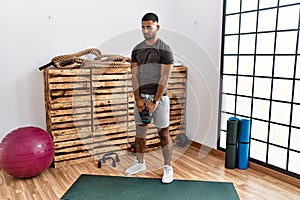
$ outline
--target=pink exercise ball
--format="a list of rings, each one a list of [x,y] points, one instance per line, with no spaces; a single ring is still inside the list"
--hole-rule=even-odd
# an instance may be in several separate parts
[[[12,176],[16,178],[28,178],[36,176],[40,174],[50,166],[53,160],[54,156],[54,145],[51,136],[47,132],[40,128],[31,126],[29,127],[22,127],[14,130],[8,134],[4,137],[0,146],[0,165],[5,172]]]

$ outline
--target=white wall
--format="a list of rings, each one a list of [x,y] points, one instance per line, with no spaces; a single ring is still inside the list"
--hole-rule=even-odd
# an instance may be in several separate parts
[[[189,134],[198,142],[204,142],[209,145],[215,144],[215,139],[205,141],[206,134],[200,132],[194,137],[194,126],[198,126],[201,120],[200,127],[204,127],[210,135],[216,135],[216,124],[212,123],[212,128],[207,128],[206,121],[203,116],[208,115],[216,118],[218,87],[218,77],[219,69],[210,70],[219,65],[221,29],[221,1],[215,0],[209,2],[205,1],[179,0],[155,0],[151,1],[137,0],[124,1],[120,0],[105,1],[101,0],[67,0],[63,1],[57,0],[30,0],[24,1],[18,0],[0,2],[0,50],[1,72],[0,84],[1,90],[0,118],[1,122],[0,131],[1,140],[8,132],[20,126],[31,125],[45,127],[45,117],[42,73],[37,68],[47,63],[55,56],[63,54],[73,53],[91,47],[97,47],[104,53],[128,53],[135,43],[142,39],[140,32],[140,19],[145,12],[152,11],[158,13],[162,29],[160,33],[162,38],[169,42],[179,60],[191,62],[186,64],[190,68],[189,75],[189,80],[188,96],[190,96],[187,112]],[[213,101],[207,100],[198,102],[201,87],[205,93],[212,91]],[[186,51],[187,47],[176,39],[184,37],[199,53]],[[192,103],[199,103],[198,107],[201,108],[201,115],[194,112]],[[121,40],[120,48],[114,50],[110,44]],[[124,37],[131,37],[124,44]],[[211,109],[203,109],[209,103]],[[199,83],[199,73],[202,77]],[[198,73],[193,75],[193,70]],[[200,61],[193,58],[201,58]],[[200,87],[194,87],[200,83]]]
[[[223,1],[219,0],[204,1],[186,0],[177,0],[174,2],[176,6],[175,25],[174,29],[186,37],[183,41],[177,42],[176,49],[181,56],[185,58],[183,61],[188,67],[189,72],[188,75],[187,122],[187,133],[193,140],[211,147],[216,147],[217,143],[218,113],[219,102],[220,64],[221,47],[222,27],[222,15]]]

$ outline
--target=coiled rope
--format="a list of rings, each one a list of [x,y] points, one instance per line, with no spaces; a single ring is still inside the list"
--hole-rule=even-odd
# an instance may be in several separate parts
[[[80,67],[87,68],[113,67],[126,67],[126,68],[130,66],[130,58],[125,57],[120,55],[101,55],[101,53],[99,49],[95,48],[91,48],[73,54],[69,54],[57,56],[51,59],[51,62],[43,66],[39,67],[39,70],[42,70],[48,67],[53,66],[57,68],[67,69],[80,68]],[[95,57],[95,58],[91,60],[88,59],[83,57],[88,55],[92,53]]]
[[[111,67],[122,68],[126,68],[130,67],[130,58],[119,55],[114,55],[106,54],[95,58],[94,60],[87,60],[83,63],[83,67],[86,68],[96,68]]]

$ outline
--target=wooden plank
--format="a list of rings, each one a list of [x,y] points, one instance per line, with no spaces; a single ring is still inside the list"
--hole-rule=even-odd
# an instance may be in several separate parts
[[[170,78],[168,82],[169,85],[176,84],[181,84],[185,85],[186,81],[186,79],[185,78],[177,77],[175,78]]]
[[[89,95],[82,95],[80,96],[76,96],[64,97],[60,97],[50,98],[52,99],[48,102],[53,103],[63,103],[67,102],[65,103],[74,102],[86,102],[91,100],[90,98],[92,97]]]
[[[89,88],[91,87],[91,83],[88,81],[84,82],[80,82],[66,83],[50,84],[49,87],[50,90],[68,89],[80,89]]]
[[[177,110],[172,110],[170,111],[170,115],[182,115],[180,116],[185,117],[185,110],[179,110],[175,109]]]
[[[175,104],[179,102],[180,104],[180,102],[185,103],[186,101],[186,94],[184,93],[173,93],[171,97],[170,95],[170,100],[173,101],[171,100],[175,100],[175,103],[174,101],[169,103],[174,104]]]
[[[90,132],[81,132],[79,133],[77,132],[73,134],[62,134],[53,136],[53,141],[57,143],[57,142],[61,142],[73,140],[79,140],[87,138],[92,138],[93,136],[94,135]]]
[[[131,144],[135,142],[135,137],[128,137],[128,143]]]
[[[169,89],[185,89],[186,88],[185,84],[181,83],[169,83],[168,86]]]
[[[75,134],[81,134],[87,132],[91,132],[92,130],[91,126],[86,126],[84,127],[74,127],[61,129],[55,130],[56,129],[52,130],[54,129],[51,130],[51,135],[54,136],[70,135]]]
[[[50,101],[50,96],[49,81],[49,72],[48,70],[44,70],[43,76],[44,80],[44,98],[46,103]],[[46,112],[48,108],[46,105],[45,109],[46,107]]]
[[[71,115],[79,114],[84,113],[91,113],[92,108],[90,107],[83,107],[81,108],[75,108],[67,109],[53,110],[49,111],[51,112],[51,116],[54,117],[58,116]]]
[[[107,131],[106,133],[102,132],[94,132],[93,134],[93,138],[100,138],[100,140],[108,140],[122,138],[126,138],[127,136],[127,131],[125,130],[120,131],[114,130],[110,130],[112,131]]]
[[[122,123],[114,124],[106,124],[99,126],[101,125],[96,125],[95,123],[94,127],[94,131],[109,130],[116,129],[121,128],[119,129],[126,128],[127,130],[127,124],[129,123],[125,122],[120,122]]]
[[[60,141],[59,142],[55,141],[54,142],[54,146],[56,150],[61,149],[62,152],[71,152],[74,150],[69,150],[71,149],[67,147],[82,146],[83,146],[87,149],[84,150],[90,149],[90,144],[94,143],[93,142],[93,138],[91,134],[90,137],[86,138],[77,138],[72,140]]]
[[[51,118],[53,124],[56,123],[67,122],[71,122],[81,120],[91,120],[91,113],[86,113],[88,114],[75,114],[71,115],[57,116],[53,116],[52,119]]]
[[[101,74],[99,75],[106,74],[123,74],[128,73],[130,69],[128,68],[119,68],[115,67],[117,68],[93,68],[91,73],[94,75],[97,74]]]
[[[109,127],[110,124],[116,125],[114,124],[120,124],[124,122],[126,123],[127,121],[127,116],[113,116],[115,117],[99,118],[94,118],[93,121],[94,125],[106,125],[106,123]]]
[[[181,72],[186,73],[187,71],[187,67],[183,66],[174,66],[172,72]]]
[[[51,104],[49,103],[51,99],[50,95],[49,84],[49,72],[48,70],[44,70],[43,76],[44,80],[44,98],[45,102],[46,120],[46,128],[48,133],[51,134],[52,130],[51,128],[52,124],[51,119]]]
[[[130,83],[132,82],[128,83],[128,93],[133,93],[132,83]]]
[[[171,126],[170,124],[169,131],[171,131],[183,129],[185,130],[186,127],[185,124],[172,124]]]
[[[121,86],[123,87],[113,87],[107,88],[109,87],[105,88],[99,88],[96,86],[92,86],[94,87],[92,92],[94,96],[95,95],[100,94],[105,94],[120,93],[126,93],[126,97],[128,92],[128,87],[123,85]]]
[[[85,75],[89,75],[90,73],[90,69],[61,69],[53,68],[44,69],[46,70],[50,77],[55,76],[61,76],[65,75],[63,76]]]
[[[95,144],[87,144],[79,146],[75,144],[71,144],[73,145],[68,147],[65,147],[61,148],[63,147],[57,148],[55,150],[55,154],[61,155],[59,154],[66,153],[64,154],[71,152],[87,151],[86,150],[90,151],[90,154],[92,154],[93,146]]]
[[[126,74],[104,74],[98,75],[100,74],[94,75],[93,73],[92,77],[93,83],[99,81],[109,81],[113,80],[124,81],[128,80],[128,75]]]
[[[89,88],[87,89],[74,89],[64,90],[66,89],[60,90],[51,90],[50,93],[51,98],[61,97],[65,96],[82,95],[90,95],[91,92]]]
[[[91,120],[87,120],[85,121],[68,122],[64,123],[52,124],[51,128],[54,129],[59,129],[72,128],[86,126],[91,126]]]
[[[128,121],[134,121],[134,114],[133,116],[134,111],[130,111],[132,110],[128,111],[128,112],[130,115],[128,117]]]
[[[90,81],[90,77],[89,74],[86,76],[82,76],[78,75],[74,76],[65,76],[49,77],[49,82],[50,84],[59,83],[66,83],[83,82],[88,82]]]
[[[100,100],[104,100],[111,99],[111,101],[115,101],[115,102],[119,101],[123,102],[128,101],[127,98],[127,93],[118,93],[114,94],[95,94],[97,95],[93,94],[92,96],[92,100],[95,101]]]
[[[52,110],[69,109],[72,109],[84,107],[89,107],[90,109],[91,105],[91,101],[69,101],[67,102],[53,102],[49,103],[50,107],[49,109]]]
[[[127,87],[127,82],[125,81],[114,81],[98,82],[94,82],[93,80],[93,87],[98,87],[96,88],[103,87],[120,87],[124,86],[122,87]]]
[[[179,118],[173,119],[170,120],[170,125],[179,124],[180,124],[182,120],[181,120],[180,116]],[[172,116],[171,115],[171,117],[172,117]]]
[[[135,138],[136,135],[135,128],[134,131],[128,131],[127,136],[128,134],[128,139],[131,138]]]
[[[127,115],[128,108],[126,104],[120,104],[118,105],[114,105],[110,106],[110,105],[99,107],[94,107],[93,111],[94,111],[95,114],[99,114],[100,117],[103,113],[105,117],[106,116],[108,115],[106,114],[110,114],[110,116],[123,115]]]
[[[98,130],[93,132],[93,136],[95,137],[100,136],[109,135],[113,133],[114,134],[122,134],[127,133],[127,127],[125,128],[121,128],[119,127],[115,129],[102,130]]]
[[[179,103],[177,104],[171,104],[170,107],[171,112],[173,110],[177,110],[177,109],[185,111],[185,106],[186,108],[185,104]]]
[[[117,104],[109,105],[111,104],[99,106],[96,107],[95,105],[93,111],[96,113],[108,112],[112,112],[114,114],[119,111],[124,110],[128,110],[128,106],[127,103],[123,103],[121,104]]]
[[[187,76],[188,75],[184,72],[176,72],[172,71],[170,78],[171,79],[179,77],[182,78],[186,78]]]
[[[106,112],[94,113],[93,116],[94,120],[98,120],[114,118],[116,122],[117,121],[127,121],[127,113],[129,113],[125,110],[119,110],[121,111]],[[106,122],[109,123],[113,123],[111,122]]]
[[[128,103],[127,98],[122,98],[124,99],[101,99],[95,100],[93,101],[93,105],[96,109],[98,107],[113,106],[123,106],[121,105],[126,104]]]

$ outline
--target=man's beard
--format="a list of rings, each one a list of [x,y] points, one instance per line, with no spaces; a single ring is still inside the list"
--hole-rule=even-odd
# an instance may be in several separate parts
[[[156,34],[152,34],[154,35],[144,35],[145,40],[149,41],[150,40],[151,40],[156,37]]]

